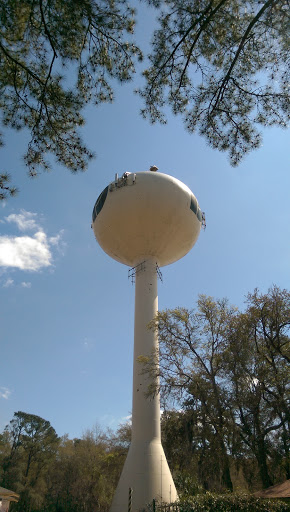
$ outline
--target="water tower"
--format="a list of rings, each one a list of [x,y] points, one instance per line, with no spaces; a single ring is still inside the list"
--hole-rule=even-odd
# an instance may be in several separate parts
[[[186,255],[196,242],[202,225],[202,214],[196,198],[188,187],[174,177],[157,172],[155,165],[150,171],[135,173],[124,173],[120,178],[116,175],[115,180],[106,187],[96,201],[93,212],[92,225],[97,241],[105,252],[114,259],[130,267],[135,281],[135,310],[132,423],[132,440],[112,504],[110,512],[124,512],[128,510],[128,491],[132,488],[132,512],[139,512],[155,499],[169,504],[177,499],[177,493],[161,443],[160,422],[160,405],[159,396],[147,399],[146,392],[149,382],[148,376],[142,374],[142,367],[138,361],[138,356],[150,356],[158,347],[157,333],[147,329],[148,324],[156,315],[158,308],[157,280],[160,267],[173,263]]]

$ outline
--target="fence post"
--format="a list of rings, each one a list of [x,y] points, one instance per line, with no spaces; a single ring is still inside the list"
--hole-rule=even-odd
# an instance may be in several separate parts
[[[133,489],[131,488],[129,488],[128,506],[128,512],[131,512],[132,510],[132,497]]]

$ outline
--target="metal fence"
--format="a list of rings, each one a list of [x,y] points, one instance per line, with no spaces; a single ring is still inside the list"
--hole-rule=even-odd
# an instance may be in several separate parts
[[[166,503],[161,503],[156,500],[153,500],[151,504],[150,502],[146,508],[146,509],[138,511],[141,512],[178,512],[180,511],[179,506],[177,503],[170,504]],[[129,508],[128,511],[129,512]]]
[[[148,505],[145,510],[144,508],[138,512],[179,512],[179,505],[176,503],[169,504],[160,502],[154,499],[153,499],[152,503],[148,504]],[[132,509],[133,495],[133,489],[129,487],[128,498],[128,512],[132,512],[133,508]]]
[[[178,504],[176,504],[158,503],[153,500],[152,507],[152,512],[179,512],[179,508]]]

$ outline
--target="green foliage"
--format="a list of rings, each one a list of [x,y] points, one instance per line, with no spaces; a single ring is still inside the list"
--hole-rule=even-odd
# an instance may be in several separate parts
[[[257,127],[276,125],[285,127],[289,119],[288,72],[288,0],[198,0],[145,0],[157,9],[159,27],[153,37],[149,68],[144,73],[146,84],[140,93],[145,101],[144,115],[155,121],[165,122],[164,107],[168,104],[174,113],[182,115],[189,132],[199,131],[213,147],[229,153],[232,164],[236,165],[245,153],[261,145],[261,134]],[[24,159],[31,177],[51,168],[52,158],[73,172],[84,171],[93,155],[81,138],[79,128],[84,124],[83,109],[87,103],[99,104],[114,101],[113,83],[130,81],[135,73],[135,60],[142,60],[142,53],[132,39],[135,20],[135,10],[124,0],[2,0],[0,4],[0,119],[2,126],[18,130],[26,128],[31,136]],[[15,187],[7,185],[7,176],[4,172],[0,178],[0,200],[15,193]],[[3,133],[0,132],[0,146],[3,145]]]
[[[5,173],[1,173],[3,174],[0,174],[0,201],[5,199],[9,196],[7,195],[13,196],[17,193],[17,189],[15,187],[11,186],[10,185],[10,178],[9,174]]]
[[[53,510],[57,507],[58,511],[67,512],[94,510],[104,512],[108,509],[113,497],[113,495],[124,461],[124,452],[112,444],[109,437],[101,433],[95,435],[92,433],[86,435],[83,439],[73,440],[64,439],[61,446],[56,459],[50,469],[48,477],[48,482],[47,497],[49,510]]]
[[[59,439],[49,422],[37,416],[18,411],[0,437],[0,486],[12,489],[20,494],[20,502],[11,504],[11,512],[86,512],[91,509],[97,512],[108,512],[119,477],[127,454],[129,429],[122,425],[117,433],[104,432],[97,428],[93,431],[89,431],[80,439],[69,440],[67,435]]]
[[[255,497],[241,494],[233,494],[217,495],[210,493],[196,496],[182,503],[179,508],[179,512],[285,512],[289,511],[289,506],[281,501],[275,500],[268,500],[256,498]]]
[[[274,358],[279,359],[283,358],[290,364],[290,347],[289,338],[290,328],[289,324],[290,300],[290,296],[287,290],[282,290],[274,286],[271,290],[271,294],[262,294],[256,289],[253,294],[248,294],[247,299],[248,308],[247,312],[251,326],[253,336],[259,344],[259,351],[265,358],[267,362],[271,365]]]
[[[260,294],[257,290],[247,298],[247,307],[245,313],[229,306],[226,300],[215,300],[211,297],[200,296],[196,308],[189,310],[181,308],[159,312],[151,327],[159,331],[159,364],[157,354],[153,354],[152,358],[142,359],[143,371],[159,377],[158,389],[150,389],[149,393],[160,392],[163,405],[162,430],[164,449],[173,473],[186,477],[180,480],[180,492],[186,494],[192,484],[211,491],[219,491],[236,489],[255,490],[261,485],[265,488],[290,476],[289,471],[289,374],[288,353],[290,342],[290,293],[274,286],[265,294]],[[194,474],[193,482],[188,476]]]
[[[134,10],[123,0],[36,0],[3,0],[0,5],[0,108],[2,125],[19,130],[25,127],[30,131],[31,137],[25,157],[30,176],[34,176],[42,169],[49,170],[50,164],[49,153],[73,172],[86,169],[88,162],[93,155],[83,142],[77,130],[85,122],[80,112],[86,103],[91,102],[98,104],[112,101],[113,97],[112,81],[116,79],[121,82],[130,80],[134,72],[134,61],[136,57],[141,58],[141,53],[133,42],[127,41],[124,37],[132,34],[134,26]],[[2,178],[2,185],[7,180]]]
[[[45,479],[49,466],[56,455],[59,443],[59,439],[55,431],[48,421],[43,419],[38,416],[21,412],[16,412],[10,423],[6,428],[4,432],[6,443],[6,453],[1,454],[3,458],[2,465],[2,485],[8,488],[12,488],[20,494],[21,498],[19,504],[14,506],[26,511],[42,505],[44,500],[45,484]],[[10,448],[8,451],[7,444]]]
[[[178,471],[174,472],[174,482],[178,491],[178,495],[181,501],[185,501],[191,497],[203,492],[203,487],[199,484],[196,476],[197,472],[194,472],[192,467],[189,466],[188,468]]]
[[[262,1],[250,0],[201,0],[197,2],[190,0],[147,0],[152,4],[163,9],[159,15],[159,26],[154,35],[150,57],[151,65],[144,73],[147,83],[141,93],[145,101],[144,116],[149,117],[152,122],[158,121],[165,122],[164,107],[169,104],[174,114],[182,114],[188,132],[199,131],[213,148],[228,152],[232,165],[237,165],[245,153],[258,147],[262,139],[258,127],[276,125],[285,127],[289,119],[288,72],[288,0],[267,0]]]

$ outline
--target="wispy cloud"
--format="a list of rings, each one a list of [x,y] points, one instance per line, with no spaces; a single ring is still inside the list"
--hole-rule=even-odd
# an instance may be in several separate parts
[[[66,244],[63,239],[64,234],[64,230],[62,229],[56,236],[52,237],[49,238],[49,244],[55,247],[62,256],[64,255]]]
[[[100,424],[115,430],[116,429],[121,426],[126,424],[130,425],[132,421],[132,416],[131,414],[126,416],[118,417],[114,416],[110,414],[106,414],[100,417],[99,420]]]
[[[37,214],[32,212],[28,212],[28,211],[22,209],[19,214],[10,214],[9,216],[5,217],[5,220],[9,223],[16,223],[16,224],[20,231],[37,230],[39,229],[39,225],[36,221],[37,217]]]
[[[6,387],[0,387],[0,398],[7,399],[5,400],[9,399],[9,397],[11,393],[11,391]]]
[[[52,248],[56,249],[63,254],[65,245],[63,241],[63,229],[57,235],[49,237],[36,219],[38,214],[21,210],[20,214],[12,214],[4,218],[7,223],[15,223],[20,231],[35,231],[35,234],[24,234],[20,236],[6,235],[0,235],[0,267],[36,272],[51,266],[53,261],[53,253]],[[30,287],[32,284],[22,284],[23,287]]]
[[[21,285],[23,288],[31,288],[31,282],[22,282]]]
[[[127,424],[131,425],[132,421],[132,414],[126,416],[121,418],[120,420],[120,424]]]
[[[8,288],[12,286],[13,286],[14,282],[14,280],[10,278],[8,278],[4,283],[2,286],[4,288]]]

